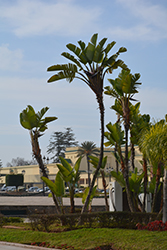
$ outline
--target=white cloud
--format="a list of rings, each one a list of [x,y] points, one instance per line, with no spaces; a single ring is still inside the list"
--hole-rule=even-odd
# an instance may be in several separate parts
[[[57,3],[52,3],[47,1],[43,1],[37,0],[36,1],[30,0],[17,0],[13,6],[10,2],[10,5],[2,4],[0,11],[0,16],[7,19],[14,27],[14,33],[18,36],[22,37],[25,36],[49,34],[57,33],[63,35],[74,35],[79,33],[83,33],[84,29],[86,32],[88,31],[90,22],[91,22],[93,27],[93,21],[97,20],[101,12],[100,9],[95,6],[94,9],[85,8],[79,6],[77,2],[70,0],[55,1]]]
[[[7,44],[0,46],[0,70],[16,71],[20,69],[22,62],[23,54],[21,50],[19,49],[13,50],[13,51],[9,49],[9,45]]]
[[[136,0],[117,0],[117,3],[128,10],[127,16],[128,18],[132,16],[133,17],[133,21],[131,23],[130,27],[126,28],[126,23],[125,21],[125,26],[118,26],[111,29],[108,31],[113,35],[115,35],[123,39],[134,40],[143,40],[154,41],[162,39],[167,38],[167,12],[165,6],[161,6],[159,1],[156,5],[152,5],[151,1]]]

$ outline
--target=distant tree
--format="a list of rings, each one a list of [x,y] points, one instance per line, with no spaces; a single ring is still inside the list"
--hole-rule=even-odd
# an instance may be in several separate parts
[[[52,153],[53,155],[53,157],[51,157],[52,160],[57,163],[60,162],[59,157],[65,157],[65,151],[67,147],[79,146],[78,145],[78,141],[75,140],[75,136],[70,127],[69,128],[65,128],[66,131],[64,132],[53,132],[53,133],[50,138],[49,144],[47,148],[48,148],[47,152],[48,154]]]
[[[3,164],[2,163],[1,158],[0,160],[0,166],[1,168]]]
[[[6,166],[9,167],[19,166],[32,165],[36,165],[37,164],[36,160],[32,159],[33,160],[25,160],[24,158],[18,157],[16,158],[14,158],[10,161],[12,162],[7,162]]]

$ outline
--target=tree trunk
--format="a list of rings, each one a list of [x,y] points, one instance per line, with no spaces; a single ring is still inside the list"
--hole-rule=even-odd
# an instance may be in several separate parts
[[[32,131],[30,131],[30,135],[31,139],[32,147],[33,154],[39,165],[39,167],[44,177],[48,178],[48,176],[46,172],[46,166],[44,164],[42,159],[41,152],[38,141],[38,137],[37,135],[33,135]],[[54,193],[52,192],[53,201],[54,201],[57,212],[59,214],[61,213],[60,208],[58,204],[57,198],[56,197]]]
[[[135,208],[134,203],[132,197],[132,196],[129,185],[129,174],[128,157],[128,139],[129,123],[129,119],[130,111],[127,103],[124,114],[124,120],[125,136],[125,169],[123,173],[124,179],[125,181],[126,191],[129,207],[131,211],[131,212],[135,212],[136,211]]]
[[[104,174],[104,170],[99,171],[101,172],[103,185],[105,198],[106,211],[109,211],[109,206],[107,197],[106,188],[106,182]]]
[[[143,199],[142,212],[145,212],[145,205],[146,201],[147,189],[148,178],[147,173],[147,162],[145,158],[143,156],[143,165],[144,179],[144,195]]]
[[[163,223],[166,223],[167,221],[167,170],[165,167],[164,169],[164,176],[163,191]]]
[[[69,212],[74,213],[75,213],[75,209],[74,200],[74,188],[72,187],[70,191],[70,199],[71,207],[71,211]]]
[[[97,96],[97,101],[99,105],[100,113],[101,129],[101,139],[100,152],[98,165],[94,174],[90,187],[89,192],[84,205],[81,212],[82,213],[86,212],[90,198],[95,182],[99,171],[101,167],[103,156],[103,152],[104,136],[104,109],[103,98],[103,94],[102,92],[101,96]]]
[[[89,155],[86,154],[87,161],[87,165],[88,169],[87,168],[88,172],[88,185],[90,188],[90,181],[91,183],[90,178],[90,168]]]
[[[134,145],[135,144],[131,143],[131,161],[132,169],[134,172],[135,166],[134,162],[135,158],[135,150]]]
[[[152,206],[151,212],[154,212],[155,211],[155,207],[157,198],[158,188],[160,183],[161,169],[161,164],[163,163],[159,162],[158,165],[156,176],[156,183],[153,197]]]

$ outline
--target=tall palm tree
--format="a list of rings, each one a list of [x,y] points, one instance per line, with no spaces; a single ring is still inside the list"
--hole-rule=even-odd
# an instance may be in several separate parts
[[[104,45],[107,39],[108,38],[103,38],[97,45],[97,40],[98,34],[94,34],[91,39],[87,46],[82,40],[78,41],[79,47],[71,43],[66,45],[66,46],[76,57],[66,52],[63,52],[62,55],[73,63],[66,64],[59,64],[49,67],[47,71],[57,71],[58,73],[52,76],[47,82],[52,82],[57,81],[62,79],[66,79],[67,81],[72,82],[75,78],[81,80],[88,85],[95,94],[100,111],[101,133],[100,153],[99,158],[99,163],[92,180],[88,195],[84,205],[82,209],[82,213],[86,211],[89,201],[95,182],[98,173],[101,166],[102,161],[103,157],[104,129],[104,113],[103,92],[104,78],[107,73],[112,73],[113,70],[119,67],[127,69],[127,67],[122,60],[117,60],[119,54],[127,51],[126,48],[122,47],[113,55],[111,56],[108,55],[111,49],[112,49],[116,42],[114,41],[110,43],[104,48]]]
[[[41,151],[38,138],[42,136],[44,134],[42,134],[48,127],[47,128],[47,123],[51,122],[57,119],[57,117],[47,117],[43,118],[43,117],[48,110],[49,108],[47,107],[43,108],[39,111],[36,113],[32,106],[28,105],[27,108],[20,113],[20,123],[24,128],[29,130],[30,134],[33,155],[37,161],[39,165],[39,167],[44,177],[48,178],[47,172],[46,171],[46,167],[44,163],[41,155]],[[60,209],[58,203],[58,202],[53,192],[52,195],[58,214],[59,212],[60,214]]]
[[[95,155],[98,156],[100,152],[98,148],[97,150],[96,144],[94,142],[90,141],[86,141],[82,143],[81,144],[81,145],[78,150],[77,153],[77,157],[81,157],[86,156],[87,163],[88,179],[88,186],[90,187],[91,180],[90,177],[90,164],[89,160],[90,160],[89,156],[91,155]]]
[[[122,116],[124,125],[125,137],[125,152],[124,167],[122,168],[125,181],[126,185],[126,189],[128,202],[130,209],[134,213],[135,209],[132,199],[129,186],[129,170],[128,163],[129,159],[128,154],[128,135],[130,127],[130,101],[133,101],[133,94],[138,93],[137,88],[137,86],[141,84],[138,81],[141,75],[137,73],[133,75],[130,72],[130,70],[126,70],[122,69],[121,73],[119,75],[115,80],[111,79],[108,79],[111,85],[104,88],[106,89],[105,94],[109,95],[115,98],[115,105],[112,106],[112,110],[113,109]]]

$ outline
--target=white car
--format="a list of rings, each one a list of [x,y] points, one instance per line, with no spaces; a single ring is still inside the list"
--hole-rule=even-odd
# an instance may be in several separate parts
[[[39,192],[39,188],[37,187],[30,187],[28,190],[28,192]]]

